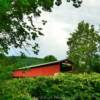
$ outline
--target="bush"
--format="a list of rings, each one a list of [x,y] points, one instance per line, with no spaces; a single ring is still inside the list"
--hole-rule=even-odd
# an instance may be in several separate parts
[[[45,56],[44,59],[45,62],[57,61],[57,58],[56,57],[52,55],[47,55],[49,56]]]
[[[35,100],[32,98],[35,98],[37,100],[100,100],[100,74],[95,73],[87,74],[88,73],[80,74],[70,74],[72,73],[64,74],[62,73],[53,77],[44,77],[30,78],[16,79],[10,80],[3,82],[4,83],[0,85],[0,100]]]

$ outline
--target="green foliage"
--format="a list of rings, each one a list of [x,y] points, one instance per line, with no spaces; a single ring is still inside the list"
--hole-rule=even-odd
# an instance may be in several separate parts
[[[34,41],[33,44],[32,46],[33,48],[34,53],[36,53],[36,55],[39,50],[38,51],[38,46],[35,40],[36,38],[44,34],[41,33],[41,28],[35,26],[33,21],[34,17],[39,17],[41,14],[42,10],[49,11],[52,11],[52,9],[54,5],[54,0],[0,0],[0,49],[2,49],[2,51],[8,53],[8,50],[10,46],[18,47],[22,48],[23,46],[23,44],[30,45],[31,45],[27,40],[32,40]],[[69,0],[69,2],[72,1],[75,7],[79,7],[81,3],[80,4],[79,0]],[[56,5],[60,5],[62,0],[56,0]],[[41,7],[42,9],[41,11],[40,9]],[[28,21],[25,20],[28,19]],[[26,15],[26,19],[25,17]]]
[[[17,69],[18,68],[27,66],[39,64],[44,63],[44,59],[38,58],[33,58],[25,57],[17,56],[19,57],[13,56],[9,57],[0,57],[0,81],[7,80],[7,79],[11,79],[12,78],[12,74],[13,70]]]
[[[56,57],[52,55],[49,55],[44,57],[44,61],[47,62],[57,61],[57,58]]]
[[[68,55],[70,60],[73,62],[74,62],[75,65],[78,70],[83,71],[89,71],[94,62],[93,60],[96,53],[99,52],[100,54],[100,48],[99,50],[100,42],[100,36],[95,30],[93,25],[90,26],[89,24],[84,22],[85,21],[83,21],[79,23],[78,26],[77,30],[75,32],[71,33],[71,39],[70,37],[67,43],[69,47]]]
[[[100,100],[100,74],[94,73],[89,74],[85,73],[81,74],[73,74],[69,73],[65,74],[62,73],[53,77],[46,77],[28,78],[16,79],[5,81],[0,85],[0,100],[33,100],[34,97],[35,99],[36,100]]]
[[[21,52],[21,56],[20,54],[21,58],[26,58],[26,57],[25,53]]]

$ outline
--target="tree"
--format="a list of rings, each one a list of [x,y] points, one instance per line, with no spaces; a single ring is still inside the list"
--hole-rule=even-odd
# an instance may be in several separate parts
[[[49,56],[45,56],[44,59],[46,62],[57,61],[57,58],[56,57],[52,55],[47,55]]]
[[[10,46],[18,47],[22,48],[25,45],[31,45],[28,41],[32,40],[34,41],[33,46],[34,53],[37,54],[39,50],[38,49],[38,45],[35,41],[36,38],[44,34],[40,31],[43,30],[39,27],[37,27],[34,25],[33,18],[35,17],[39,17],[41,15],[42,10],[52,12],[51,11],[53,7],[54,3],[59,6],[62,2],[62,0],[56,0],[56,2],[53,1],[55,0],[0,0],[0,52],[5,52],[7,53]],[[81,5],[82,1],[78,0],[67,0],[67,2],[73,2],[73,6],[78,7]],[[42,23],[44,24],[47,22],[43,20],[42,19]],[[27,20],[28,18],[28,24],[25,20],[25,15]],[[42,9],[41,11],[41,7]]]
[[[20,52],[20,57],[22,58],[26,58],[28,57],[24,54],[26,53]]]
[[[90,26],[88,23],[86,23],[83,21],[79,23],[78,26],[77,30],[75,32],[71,33],[71,37],[69,38],[67,43],[69,47],[68,56],[71,61],[74,62],[74,63],[76,67],[76,69],[89,70],[91,67],[93,63],[93,59],[96,54],[97,53],[99,52],[100,54],[100,48],[99,50],[100,42],[100,36],[97,31],[96,32],[93,25]]]

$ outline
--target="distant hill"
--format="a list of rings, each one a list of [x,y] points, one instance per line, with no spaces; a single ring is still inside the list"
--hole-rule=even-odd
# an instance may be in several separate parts
[[[12,56],[10,57],[0,58],[0,66],[5,67],[10,66],[10,65],[14,67],[19,67],[17,68],[22,67],[32,65],[43,63],[44,63],[44,59],[42,58],[28,57],[23,58],[19,57]]]

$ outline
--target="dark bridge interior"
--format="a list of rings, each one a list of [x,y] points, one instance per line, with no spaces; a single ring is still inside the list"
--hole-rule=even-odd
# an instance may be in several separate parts
[[[73,63],[69,61],[65,60],[67,61],[62,62],[61,65],[61,71],[64,72],[68,71],[72,71],[73,65]]]

